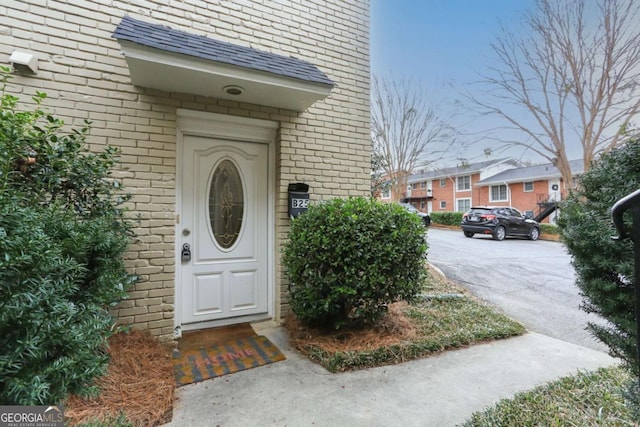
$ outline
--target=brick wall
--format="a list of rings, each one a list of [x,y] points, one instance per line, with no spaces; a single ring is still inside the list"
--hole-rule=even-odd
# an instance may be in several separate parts
[[[537,204],[540,201],[544,201],[548,196],[548,191],[549,185],[547,180],[539,180],[533,182],[533,191],[527,192],[524,191],[524,186],[523,182],[510,184],[510,192],[512,200],[512,206],[521,211],[522,212],[529,210],[533,211],[535,216],[538,212],[539,208]]]
[[[283,315],[287,309],[284,279],[279,262],[279,248],[288,230],[286,190],[289,182],[307,182],[314,200],[369,194],[370,143],[369,138],[369,2],[365,0],[234,1],[192,0],[169,2],[162,0],[4,0],[0,5],[0,57],[6,66],[13,50],[29,51],[39,57],[39,73],[35,76],[16,76],[8,89],[27,104],[36,90],[46,92],[49,98],[44,105],[70,125],[80,125],[85,118],[93,121],[89,140],[95,150],[107,144],[122,148],[121,166],[117,174],[133,197],[128,206],[141,218],[136,228],[136,238],[127,255],[127,267],[142,279],[113,313],[123,322],[147,329],[163,339],[171,339],[174,323],[175,266],[174,261],[176,176],[176,108],[182,108],[273,120],[281,122],[276,151],[276,250],[277,315]],[[171,93],[132,86],[119,43],[110,36],[124,14],[144,20],[258,49],[305,59],[316,65],[337,84],[331,95],[301,113],[182,94]]]
[[[478,188],[475,184],[480,180],[480,173],[470,174],[471,178],[470,180],[471,186],[469,190],[457,190],[457,184],[456,177],[445,178],[445,186],[440,187],[440,179],[436,179],[431,182],[432,194],[432,208],[433,212],[453,212],[457,211],[457,199],[471,199],[471,205],[477,204],[480,197],[480,195]],[[442,210],[441,205],[442,201],[446,202],[446,207]]]
[[[453,197],[455,186],[455,181],[448,178],[445,181],[445,186],[440,186],[440,179],[432,180],[432,197],[433,195],[432,205],[433,211],[436,212],[450,211],[454,209],[454,204]],[[441,203],[442,201],[446,202],[446,206],[443,210],[441,207]]]

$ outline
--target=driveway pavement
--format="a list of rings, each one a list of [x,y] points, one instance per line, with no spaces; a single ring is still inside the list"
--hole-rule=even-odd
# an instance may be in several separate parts
[[[443,271],[448,278],[460,283],[472,293],[521,323],[529,330],[600,351],[607,351],[606,346],[595,339],[586,328],[589,322],[606,325],[602,318],[594,314],[589,314],[580,308],[583,299],[576,284],[576,277],[570,254],[562,243],[551,241],[532,241],[525,239],[506,239],[500,242],[484,236],[465,238],[460,229],[453,230],[430,227],[427,234],[429,246],[428,260]]]

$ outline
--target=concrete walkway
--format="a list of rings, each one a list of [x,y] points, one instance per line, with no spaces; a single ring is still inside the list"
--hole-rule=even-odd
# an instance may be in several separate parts
[[[467,420],[470,415],[504,398],[564,376],[615,364],[615,360],[603,353],[535,333],[475,346],[401,364],[345,373],[333,374],[304,358],[289,346],[283,329],[269,322],[253,326],[259,335],[265,335],[284,352],[288,360],[179,388],[172,421],[168,426],[210,426],[233,427],[273,426],[356,427],[361,426],[438,427],[455,426]]]

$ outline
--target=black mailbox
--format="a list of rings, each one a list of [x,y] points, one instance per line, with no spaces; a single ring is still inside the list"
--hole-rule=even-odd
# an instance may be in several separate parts
[[[288,211],[290,218],[294,218],[307,211],[309,203],[309,192],[308,194],[309,185],[302,183],[290,183],[288,187]]]

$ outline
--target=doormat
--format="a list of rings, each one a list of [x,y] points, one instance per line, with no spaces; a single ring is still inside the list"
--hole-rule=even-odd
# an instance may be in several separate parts
[[[173,356],[174,375],[177,386],[193,383],[280,361],[285,360],[285,357],[275,345],[266,337],[254,335],[232,339],[220,344],[206,344],[196,348],[189,348],[182,350],[175,350]]]

